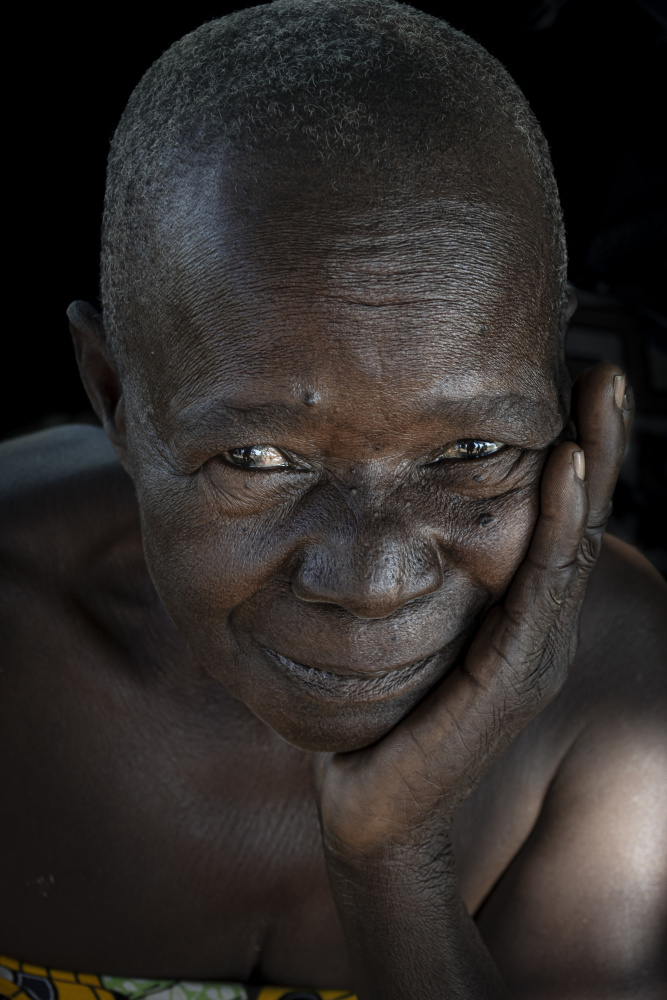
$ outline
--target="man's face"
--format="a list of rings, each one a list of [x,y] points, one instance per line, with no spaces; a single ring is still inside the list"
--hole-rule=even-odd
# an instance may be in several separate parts
[[[483,206],[435,200],[378,206],[331,196],[327,201],[218,206],[165,252],[168,293],[141,344],[140,372],[126,383],[129,462],[139,498],[147,563],[165,606],[203,664],[260,717],[291,742],[306,749],[347,751],[372,743],[393,727],[454,664],[489,604],[503,593],[524,554],[537,513],[541,468],[565,420],[559,396],[555,317],[543,290],[542,262],[527,227]]]

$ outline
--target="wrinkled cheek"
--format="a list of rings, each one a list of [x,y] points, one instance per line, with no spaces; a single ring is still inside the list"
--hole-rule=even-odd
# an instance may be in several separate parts
[[[466,575],[474,584],[488,593],[493,601],[498,599],[506,590],[527,552],[539,511],[539,487],[535,485],[503,499],[477,506],[467,519],[465,531],[461,535],[461,543],[456,555],[458,560],[465,566]]]
[[[282,545],[275,535],[257,522],[244,524],[237,521],[227,522],[219,516],[213,517],[187,496],[165,503],[153,497],[141,505],[142,529],[145,555],[150,574],[164,604],[180,631],[198,645],[209,638],[218,641],[234,608],[264,586],[288,556],[288,545]]]

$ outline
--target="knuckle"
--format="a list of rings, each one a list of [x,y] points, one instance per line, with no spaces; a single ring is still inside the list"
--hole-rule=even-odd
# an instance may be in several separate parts
[[[611,499],[600,506],[593,509],[589,512],[588,530],[592,532],[603,532],[606,524],[613,511],[613,503]]]
[[[564,585],[556,586],[552,584],[546,589],[545,599],[547,603],[550,614],[558,613],[562,607],[565,601],[565,597],[566,589]],[[571,574],[568,573],[568,582]]]
[[[548,667],[541,670],[535,684],[531,696],[537,711],[541,711],[560,693],[567,679],[568,671],[563,659],[559,657],[551,662]]]
[[[535,659],[532,669],[525,674],[521,687],[523,700],[535,711],[539,711],[553,700],[561,690],[567,679],[571,657],[563,654],[562,643],[559,637],[550,634],[546,638],[540,650],[540,655]]]
[[[604,528],[604,524],[587,530],[581,540],[578,553],[577,560],[580,569],[589,572],[594,566],[598,559],[601,550]]]

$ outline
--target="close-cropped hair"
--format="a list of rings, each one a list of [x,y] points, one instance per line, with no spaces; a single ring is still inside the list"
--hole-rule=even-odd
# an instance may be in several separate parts
[[[176,192],[191,171],[231,155],[242,161],[311,162],[326,194],[327,183],[356,171],[367,183],[419,191],[429,176],[446,177],[449,162],[453,180],[477,188],[482,202],[504,172],[509,179],[506,209],[513,210],[512,198],[537,204],[546,272],[558,310],[564,301],[566,250],[559,199],[546,140],[524,96],[501,64],[476,42],[439,19],[393,0],[277,0],[208,22],[172,45],[148,70],[133,92],[114,135],[109,156],[102,239],[101,290],[106,335],[122,369],[127,354],[122,346],[140,323],[141,303],[150,300],[149,283],[159,261],[158,245]]]

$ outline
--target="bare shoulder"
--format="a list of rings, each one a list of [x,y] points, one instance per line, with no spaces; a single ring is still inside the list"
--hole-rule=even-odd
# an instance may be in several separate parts
[[[604,614],[604,607],[611,608],[623,617],[637,613],[643,606],[648,613],[656,605],[664,610],[667,593],[667,583],[655,567],[634,547],[609,534],[605,534],[599,559],[589,581],[587,604],[596,606]]]
[[[660,746],[659,756],[667,752],[667,622],[667,585],[661,575],[635,548],[612,536],[605,535],[600,558],[591,576],[582,612],[579,647],[568,683],[551,707],[558,728],[569,733],[571,747],[561,766],[561,774],[566,773],[568,761],[570,778],[577,781],[586,771],[590,760],[601,752],[607,761],[629,751],[631,745],[638,754],[656,754],[655,736]]]
[[[578,697],[591,687],[599,698],[617,698],[629,708],[628,697],[633,705],[653,705],[655,698],[664,700],[667,695],[667,584],[655,568],[633,547],[609,535],[605,535],[600,558],[591,576],[582,614],[580,647],[574,679]]]
[[[125,520],[133,502],[132,484],[118,461],[102,429],[84,425],[67,425],[3,442],[0,449],[0,556],[16,570],[23,564],[46,571],[57,565],[62,569],[95,541],[100,532],[113,531],[120,520]]]

